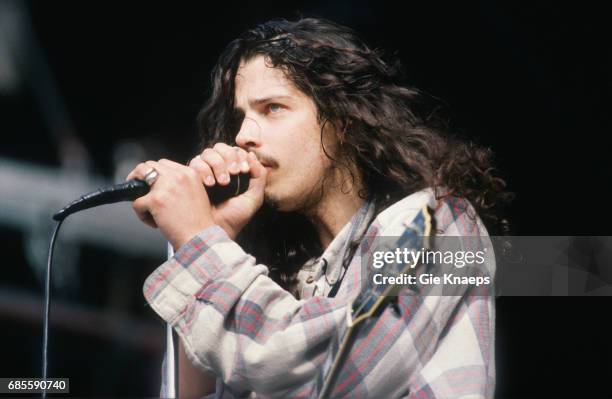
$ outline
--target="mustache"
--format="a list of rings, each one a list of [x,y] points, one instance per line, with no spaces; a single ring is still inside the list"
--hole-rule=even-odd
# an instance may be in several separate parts
[[[249,151],[255,154],[260,163],[261,163],[265,166],[276,167],[278,166],[278,163],[271,157],[265,154],[257,152],[258,151]]]

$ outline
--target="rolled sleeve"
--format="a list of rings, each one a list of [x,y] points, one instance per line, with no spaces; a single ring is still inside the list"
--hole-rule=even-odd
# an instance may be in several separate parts
[[[223,229],[215,225],[204,230],[194,237],[177,251],[174,256],[159,267],[146,279],[143,289],[144,296],[153,309],[167,322],[175,326],[194,299],[208,302],[220,308],[229,308],[239,299],[240,295],[258,275],[266,275],[268,271],[264,265],[255,265],[254,258],[244,252],[240,246],[230,239]],[[223,285],[220,281],[227,282],[234,287],[230,290],[223,290]]]

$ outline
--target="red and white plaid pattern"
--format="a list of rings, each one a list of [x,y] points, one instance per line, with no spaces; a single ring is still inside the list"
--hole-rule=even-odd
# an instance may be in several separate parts
[[[217,393],[211,397],[225,398],[248,397],[310,397],[315,377],[324,359],[328,344],[339,323],[345,323],[347,305],[361,289],[361,260],[358,248],[335,298],[325,297],[341,274],[344,251],[351,235],[361,233],[372,207],[366,203],[333,240],[321,257],[308,263],[299,274],[301,299],[296,299],[267,276],[268,268],[246,253],[217,225],[202,231],[148,277],[144,286],[144,294],[151,307],[167,322],[173,326],[182,340],[188,356],[196,366],[218,376]],[[495,382],[494,339],[495,312],[494,296],[459,295],[455,296],[400,296],[398,310],[386,309],[368,335],[357,339],[333,391],[333,397],[370,398],[493,398]],[[430,188],[410,195],[379,214],[366,233],[366,239],[378,236],[399,236],[426,203],[433,209],[438,236],[472,236],[484,246],[490,246],[489,234],[467,200],[459,198],[436,200]],[[486,263],[491,278],[495,272],[494,254],[490,250]],[[322,265],[326,261],[328,265],[324,275]],[[162,381],[162,397],[165,391]]]

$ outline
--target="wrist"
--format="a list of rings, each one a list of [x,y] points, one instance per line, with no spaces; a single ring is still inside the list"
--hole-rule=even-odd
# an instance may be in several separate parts
[[[237,237],[240,232],[244,227],[246,223],[237,224],[235,223],[231,223],[225,220],[215,220],[214,224],[215,224],[222,228],[226,233],[231,240],[235,241]]]
[[[185,231],[178,235],[175,239],[169,240],[175,252],[184,245],[186,244],[199,234],[201,232],[215,225],[212,221],[208,223],[204,223],[193,229],[188,231]]]
[[[229,225],[225,223],[226,224],[218,224],[226,233],[231,240],[235,241],[237,236],[241,229],[236,229]]]

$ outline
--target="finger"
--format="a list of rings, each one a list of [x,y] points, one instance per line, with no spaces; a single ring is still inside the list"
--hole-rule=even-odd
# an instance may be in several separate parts
[[[228,145],[224,143],[218,143],[213,146],[213,150],[217,151],[221,155],[225,161],[227,166],[228,172],[232,174],[236,174],[240,172],[240,170],[238,154],[235,148]]]
[[[132,203],[132,207],[135,212],[140,220],[149,226],[153,228],[158,228],[154,220],[154,219],[149,211],[148,198],[145,196],[137,199]]]
[[[138,164],[136,168],[128,175],[127,180],[133,179],[144,180],[146,175],[153,170],[153,169],[157,171],[159,175],[155,181],[156,182],[163,176],[169,177],[174,175],[176,173],[172,167],[155,161],[150,160],[142,163]],[[153,189],[154,183],[151,189]],[[159,186],[159,184],[156,185]]]
[[[244,173],[248,173],[250,171],[250,167],[247,159],[248,153],[243,149],[239,147],[235,147],[236,150],[238,155],[240,168],[240,172]]]
[[[254,153],[250,152],[247,156],[247,161],[249,165],[251,176],[248,189],[244,194],[244,197],[250,199],[256,208],[260,207],[263,200],[267,176],[267,170],[258,160]]]
[[[135,179],[140,180],[144,180],[146,175],[152,171],[153,169],[157,170],[160,175],[162,170],[167,170],[163,167],[157,162],[149,160],[141,163],[137,165],[137,166],[133,171],[129,173],[126,179],[127,180]]]
[[[209,165],[200,158],[200,156],[196,156],[190,161],[189,166],[197,171],[201,177],[203,182],[207,186],[213,186],[216,182],[214,177],[213,172]]]
[[[202,160],[208,164],[211,168],[214,176],[219,184],[223,185],[227,185],[230,180],[225,160],[218,152],[209,148],[204,150],[201,156]]]
[[[164,184],[179,184],[179,185],[195,183],[201,185],[201,178],[196,170],[185,165],[166,159],[160,159],[157,163],[156,169],[157,167],[160,177],[164,176]]]
[[[254,179],[258,179],[262,177],[267,177],[267,171],[264,166],[260,163],[254,153],[249,152],[247,157],[247,161],[249,165],[251,173],[251,177]]]
[[[174,173],[173,169],[167,166],[162,164],[158,161],[149,160],[145,162],[145,171],[140,179],[144,180],[147,173],[148,173],[153,169],[158,172],[158,176],[154,183],[159,183],[159,181],[162,176],[165,176],[164,180],[173,175]],[[151,190],[153,190],[153,186],[157,185],[159,188],[160,184],[153,184],[152,182]]]
[[[151,167],[146,164],[145,162],[141,162],[130,172],[126,178],[126,181],[134,179],[138,179],[142,180],[144,179],[144,175],[149,171]]]
[[[182,168],[185,168],[185,165],[166,159],[161,159],[157,161],[158,163],[167,167],[170,169],[177,171],[181,171]]]

